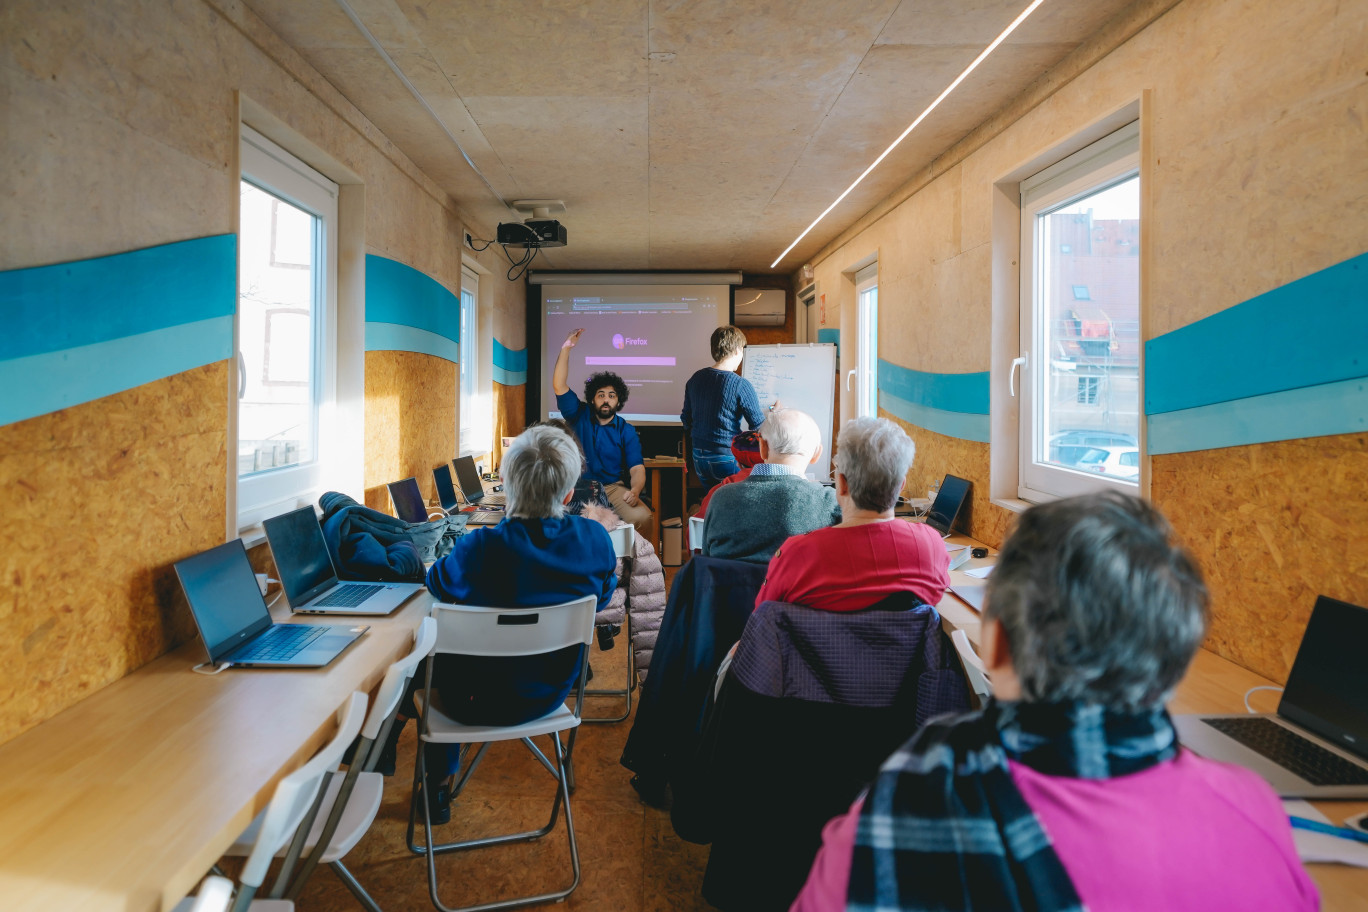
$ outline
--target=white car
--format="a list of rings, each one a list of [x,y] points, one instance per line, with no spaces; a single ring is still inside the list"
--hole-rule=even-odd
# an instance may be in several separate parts
[[[1080,470],[1089,471],[1127,481],[1137,481],[1139,474],[1139,457],[1137,448],[1124,446],[1102,446],[1090,448],[1081,455],[1074,467]]]

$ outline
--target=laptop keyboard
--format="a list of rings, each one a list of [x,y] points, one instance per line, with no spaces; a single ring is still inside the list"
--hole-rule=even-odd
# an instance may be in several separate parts
[[[488,505],[493,506],[506,505],[506,497],[504,493],[489,493],[479,500],[479,505]]]
[[[311,605],[310,608],[325,607],[353,607],[365,601],[381,590],[380,586],[349,584],[336,587],[321,599]]]
[[[307,646],[326,632],[327,628],[315,625],[291,624],[281,624],[273,627],[244,651],[232,657],[232,662],[239,663],[267,660],[288,660],[303,651]]]
[[[1278,764],[1316,786],[1355,785],[1368,785],[1368,771],[1319,746],[1269,719],[1260,717],[1244,718],[1203,718],[1205,723]]]

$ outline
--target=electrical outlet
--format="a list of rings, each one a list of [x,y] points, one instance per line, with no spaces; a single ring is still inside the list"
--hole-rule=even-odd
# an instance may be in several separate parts
[[[473,250],[473,238],[469,231],[464,231],[464,243],[466,247]]]

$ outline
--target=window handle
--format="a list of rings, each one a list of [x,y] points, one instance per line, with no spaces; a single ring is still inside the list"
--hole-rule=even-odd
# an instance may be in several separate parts
[[[856,369],[852,369],[848,371],[847,377],[846,390],[847,392],[851,391],[851,379],[856,375],[857,371]]]
[[[246,369],[245,360],[242,354],[241,349],[237,353],[237,357],[239,376],[239,381],[238,396],[239,400],[245,397],[246,387]]]
[[[1023,352],[1022,355],[1014,359],[1009,370],[1009,393],[1012,398],[1016,396],[1014,384],[1017,368],[1020,367],[1024,370],[1029,367],[1028,352]]]

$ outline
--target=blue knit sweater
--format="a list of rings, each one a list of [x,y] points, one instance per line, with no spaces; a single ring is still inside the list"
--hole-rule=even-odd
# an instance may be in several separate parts
[[[697,371],[686,384],[684,405],[681,414],[681,421],[693,447],[705,450],[728,450],[733,437],[741,432],[740,421],[744,417],[751,429],[758,428],[764,420],[756,392],[749,381],[733,372],[709,367]]]

